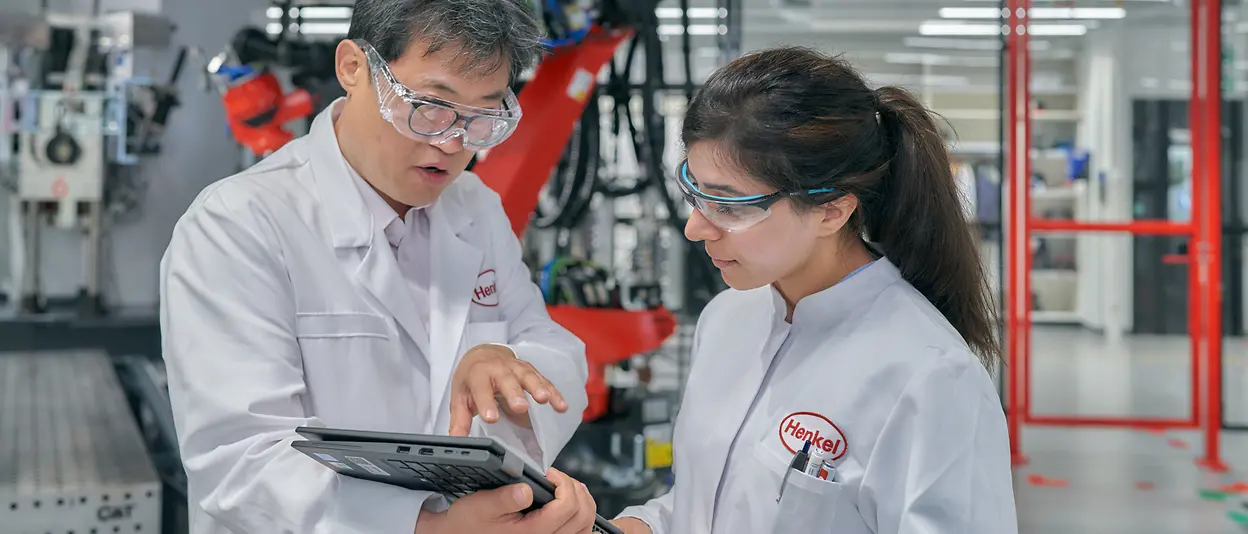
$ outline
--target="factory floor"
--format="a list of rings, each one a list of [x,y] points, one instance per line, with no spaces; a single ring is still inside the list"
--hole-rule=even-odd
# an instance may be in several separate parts
[[[1223,431],[1221,445],[1222,455],[1232,472],[1219,475],[1200,469],[1194,461],[1202,456],[1204,443],[1200,432],[1030,426],[1023,430],[1021,443],[1027,462],[1016,470],[1016,497],[1021,534],[1246,534],[1248,527],[1232,519],[1231,515],[1247,514],[1248,485],[1248,432]],[[1033,334],[1032,365],[1032,412],[1037,415],[1086,415],[1185,418],[1190,408],[1191,371],[1188,339],[1176,336],[1129,336],[1120,343],[1109,344],[1102,335],[1077,328],[1037,327]],[[1229,338],[1225,344],[1225,411],[1231,424],[1248,425],[1248,341]]]

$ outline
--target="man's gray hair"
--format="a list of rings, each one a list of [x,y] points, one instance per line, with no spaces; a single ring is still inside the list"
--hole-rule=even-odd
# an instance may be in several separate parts
[[[388,63],[404,54],[413,42],[421,42],[427,45],[424,55],[432,54],[449,47],[455,47],[458,64],[469,74],[488,75],[505,66],[512,82],[527,68],[536,62],[541,52],[541,32],[527,0],[355,0],[353,13],[347,38],[364,40],[371,44]]]

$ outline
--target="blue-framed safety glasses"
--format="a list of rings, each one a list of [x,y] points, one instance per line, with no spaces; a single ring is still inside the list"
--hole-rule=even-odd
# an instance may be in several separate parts
[[[696,180],[688,170],[688,160],[680,164],[677,179],[686,202],[699,211],[714,225],[728,232],[733,232],[745,230],[765,220],[771,213],[770,207],[780,200],[795,196],[834,193],[837,189],[831,188],[813,189],[793,192],[779,191],[770,194],[739,197],[726,197],[709,194],[699,190]]]
[[[522,115],[518,100],[512,91],[507,89],[501,108],[484,108],[455,103],[417,92],[400,83],[379,53],[366,41],[358,39],[353,41],[364,51],[377,93],[382,116],[394,126],[399,133],[411,139],[438,144],[444,143],[457,136],[461,138],[465,149],[472,151],[487,149],[502,143],[513,133]]]

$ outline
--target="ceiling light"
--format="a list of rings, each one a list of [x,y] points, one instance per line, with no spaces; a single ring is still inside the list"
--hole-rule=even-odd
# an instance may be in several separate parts
[[[908,47],[919,48],[964,50],[993,51],[1002,49],[1000,41],[995,40],[928,37],[915,37],[911,36],[903,38],[903,44]],[[1031,51],[1045,51],[1051,49],[1051,42],[1042,40],[1034,40],[1029,42]]]
[[[953,21],[926,21],[921,24],[919,30],[920,34],[926,36],[993,36],[1002,34],[1004,26],[999,24],[983,23],[964,23]],[[1040,36],[1079,36],[1087,33],[1087,27],[1081,24],[1030,24],[1027,29],[1030,34]]]
[[[723,8],[699,7],[691,7],[688,11],[688,15],[690,19],[699,18],[726,18],[727,14],[727,9]],[[655,9],[656,17],[660,18],[675,19],[681,18],[682,13],[682,9],[678,7],[660,7]]]
[[[1033,24],[1029,26],[1028,30],[1032,35],[1045,36],[1079,36],[1087,34],[1087,27],[1080,24]]]
[[[349,23],[321,23],[305,22],[300,27],[300,33],[304,35],[345,35],[349,30]]]
[[[724,25],[698,24],[689,26],[689,35],[723,35],[727,33],[727,27]],[[682,35],[684,26],[678,25],[660,25],[658,28],[659,35]]]
[[[1034,20],[1081,20],[1104,19],[1121,19],[1126,17],[1126,9],[1119,7],[1032,7],[1029,12],[1030,18]],[[939,16],[944,19],[999,19],[1008,15],[1008,10],[988,7],[948,7],[939,9]]]
[[[1111,19],[1121,19],[1126,17],[1126,9],[1119,7],[1032,7],[1029,13],[1032,19],[1063,19],[1070,20]]]
[[[939,9],[939,17],[947,19],[993,19],[1002,18],[1003,14],[1009,10],[989,7],[948,7]]]
[[[980,36],[984,36],[1001,35],[1003,26],[998,24],[970,24],[955,22],[928,21],[921,24],[919,29],[919,33],[926,36],[939,35]]]
[[[923,53],[903,53],[889,52],[884,55],[885,62],[892,64],[903,64],[937,66],[986,67],[997,67],[999,60],[994,56],[957,56]]]
[[[342,6],[309,6],[311,7],[295,8],[293,9],[300,9],[299,14],[303,19],[350,19],[352,15],[352,7]]]

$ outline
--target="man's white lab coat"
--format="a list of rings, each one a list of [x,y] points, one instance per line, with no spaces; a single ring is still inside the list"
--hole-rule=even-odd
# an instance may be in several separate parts
[[[449,379],[465,350],[484,343],[504,343],[557,386],[570,407],[563,415],[529,400],[533,431],[502,421],[488,426],[476,418],[472,434],[493,436],[543,468],[548,467],[579,424],[586,401],[587,364],[582,343],[550,319],[538,289],[532,283],[498,196],[471,173],[463,173],[428,210],[430,226],[430,328],[426,332],[388,241],[373,221],[336,142],[331,106],[316,119],[310,132],[250,169],[205,188],[178,223],[161,266],[161,328],[178,439],[189,482],[191,533],[411,533],[428,494],[342,477],[290,447],[300,425],[396,432],[445,434],[449,429]],[[413,388],[420,359],[427,360],[428,388]]]

